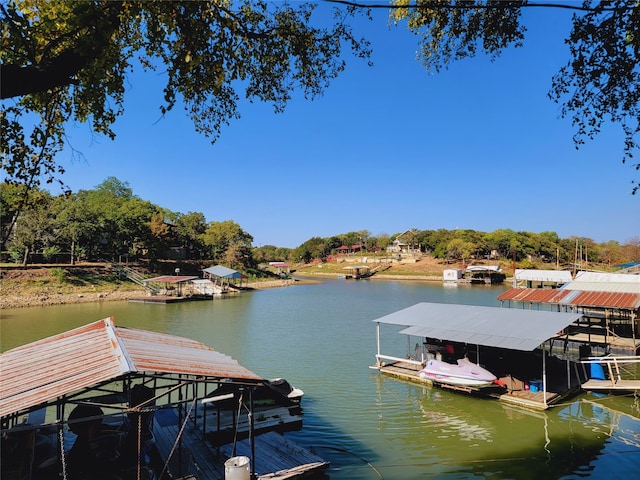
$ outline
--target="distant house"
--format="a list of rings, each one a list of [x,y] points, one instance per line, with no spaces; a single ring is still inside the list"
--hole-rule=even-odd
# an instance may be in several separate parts
[[[390,253],[408,254],[413,253],[419,253],[420,249],[415,247],[415,241],[411,241],[415,239],[415,232],[412,230],[408,230],[397,236],[391,244],[387,247],[387,251]]]
[[[288,263],[282,262],[269,262],[270,266],[275,269],[275,273],[279,275],[285,274],[289,274],[290,272],[290,266]]]

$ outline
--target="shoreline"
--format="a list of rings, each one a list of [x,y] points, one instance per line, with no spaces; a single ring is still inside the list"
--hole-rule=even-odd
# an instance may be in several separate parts
[[[46,292],[26,294],[22,293],[7,294],[4,291],[0,297],[0,312],[6,310],[22,308],[41,307],[87,303],[111,302],[116,301],[128,301],[131,299],[147,296],[148,292],[144,288],[123,290],[116,288],[111,290],[105,289],[93,292],[59,293],[52,293]],[[292,285],[306,283],[313,283],[313,280],[301,279],[295,279],[293,280],[277,280],[249,283],[246,288],[252,290],[258,290],[272,288],[280,288]]]

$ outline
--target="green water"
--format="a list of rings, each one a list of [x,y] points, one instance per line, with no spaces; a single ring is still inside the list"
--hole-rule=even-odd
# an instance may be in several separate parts
[[[495,297],[506,287],[468,286],[451,287],[407,282],[329,280],[321,283],[245,293],[229,299],[169,305],[116,303],[86,304],[1,311],[0,342],[1,351],[112,315],[117,325],[164,332],[196,339],[238,360],[242,365],[265,377],[283,377],[306,392],[303,401],[305,413],[304,430],[287,435],[331,462],[327,475],[332,479],[373,479],[403,480],[441,478],[446,479],[637,478],[640,465],[640,400],[631,396],[608,396],[583,394],[545,412],[534,412],[381,376],[377,371],[369,369],[376,352],[374,319],[421,301],[500,306]],[[392,328],[384,330],[384,353],[404,355],[408,339]]]

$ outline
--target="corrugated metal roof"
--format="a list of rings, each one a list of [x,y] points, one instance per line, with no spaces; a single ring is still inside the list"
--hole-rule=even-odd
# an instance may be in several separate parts
[[[220,265],[215,266],[204,269],[204,272],[222,278],[242,278],[242,274],[234,270]]]
[[[82,327],[7,351],[0,355],[0,416],[4,416],[77,391],[133,372],[176,373],[200,376],[258,381],[260,377],[241,366],[229,356],[219,353],[199,342],[176,336],[126,328],[116,327],[112,317]]]
[[[640,308],[640,294],[617,292],[586,291],[562,289],[511,288],[498,296],[497,299],[501,301],[515,301],[527,303],[540,303],[587,307],[629,309],[634,310]]]
[[[568,292],[564,290],[553,289],[511,288],[498,296],[497,299],[501,301],[511,300],[523,302],[544,303],[558,303]]]
[[[572,281],[572,277],[571,272],[558,270],[540,270],[516,269],[514,273],[514,278],[518,281],[536,281],[545,282],[566,283]]]
[[[605,292],[628,293],[633,293],[640,294],[640,275],[593,272],[579,272],[574,280],[563,287],[569,290],[594,291]]]
[[[466,271],[471,272],[499,272],[503,269],[498,265],[489,265],[485,266],[481,265],[471,265],[466,268]]]
[[[549,339],[554,337],[566,327],[580,318],[581,314],[463,305],[431,303],[423,302],[374,320],[376,322],[388,324],[403,325],[409,327],[399,332],[405,334],[516,350],[531,351]]]

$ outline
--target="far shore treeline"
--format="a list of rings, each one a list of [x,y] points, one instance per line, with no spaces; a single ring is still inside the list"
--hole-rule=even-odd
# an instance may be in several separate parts
[[[465,262],[475,259],[506,259],[517,263],[523,268],[536,268],[544,262],[563,266],[579,260],[609,266],[640,260],[640,236],[620,242],[615,240],[599,243],[588,238],[578,237],[560,238],[554,231],[536,233],[501,229],[488,233],[467,229],[448,230],[412,229],[402,232],[374,235],[365,230],[345,233],[326,238],[313,237],[294,249],[268,245],[257,247],[252,245],[253,237],[232,220],[209,222],[201,212],[174,212],[137,197],[127,183],[111,176],[94,189],[54,196],[45,190],[32,191],[27,206],[21,203],[23,187],[5,183],[0,184],[0,223],[2,230],[1,261],[26,265],[33,263],[74,263],[81,261],[145,261],[151,264],[165,260],[189,261],[222,264],[238,270],[247,271],[256,269],[261,262],[282,261],[297,264],[330,257],[345,251],[362,255],[383,255],[394,241],[400,241],[408,251],[427,253],[438,259]]]

